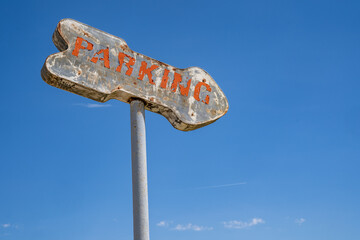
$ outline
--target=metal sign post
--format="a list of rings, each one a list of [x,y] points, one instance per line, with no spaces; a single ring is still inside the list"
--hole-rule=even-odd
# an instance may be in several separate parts
[[[147,181],[145,125],[145,109],[163,115],[177,129],[183,131],[189,131],[209,125],[225,115],[229,107],[228,102],[224,94],[213,78],[203,69],[196,67],[181,69],[161,62],[131,50],[123,39],[109,34],[87,25],[71,19],[63,19],[58,24],[53,35],[53,42],[60,52],[50,55],[46,60],[41,71],[41,75],[44,81],[53,86],[91,99],[100,102],[105,102],[111,99],[116,99],[130,104],[131,122],[133,205],[134,240],[149,240],[148,186]]]
[[[149,222],[148,199],[147,169],[146,146],[145,112],[144,102],[140,100],[136,99],[130,102],[131,121],[131,137],[132,159],[132,179],[133,201],[133,224],[134,240],[149,240]]]

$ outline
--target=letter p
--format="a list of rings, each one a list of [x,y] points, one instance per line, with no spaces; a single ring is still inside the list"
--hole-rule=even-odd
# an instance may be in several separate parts
[[[86,49],[90,51],[93,49],[93,44],[84,39],[80,37],[77,37],[75,44],[75,47],[72,53],[72,55],[77,56],[78,56],[80,48],[81,49]],[[82,46],[82,42],[84,41],[88,44],[87,45],[86,47]]]

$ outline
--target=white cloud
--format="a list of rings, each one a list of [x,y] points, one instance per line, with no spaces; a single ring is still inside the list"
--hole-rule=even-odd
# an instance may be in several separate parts
[[[295,219],[295,223],[299,225],[301,225],[307,220],[303,218],[298,218],[300,219]]]
[[[82,103],[78,103],[73,105],[80,106],[88,108],[100,108],[111,107],[111,105],[109,104],[104,104],[88,103],[86,104]]]
[[[8,228],[12,225],[10,224],[2,224],[1,226],[4,228]]]
[[[170,230],[181,231],[191,230],[192,231],[200,231],[213,230],[213,227],[201,226],[195,225],[191,223],[189,223],[184,225],[180,224],[177,224],[175,227],[171,228],[170,229]],[[158,227],[162,227],[167,228],[171,225],[173,225],[173,221],[161,221],[156,224]]]
[[[184,225],[179,224],[175,226],[172,230],[181,231],[191,230],[196,231],[200,231],[213,230],[213,227],[209,227],[203,226],[194,225],[191,223]]]
[[[169,224],[169,222],[165,221],[161,221],[155,225],[158,225],[156,226],[163,227],[167,227]]]
[[[265,223],[265,221],[263,219],[259,218],[253,218],[251,221],[247,222],[232,220],[234,221],[223,222],[225,228],[236,229],[242,229],[251,227],[256,225]]]

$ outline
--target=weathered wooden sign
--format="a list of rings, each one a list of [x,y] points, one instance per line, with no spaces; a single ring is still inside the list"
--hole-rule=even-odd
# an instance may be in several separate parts
[[[184,69],[179,69],[131,50],[123,39],[114,36],[84,24],[71,19],[63,19],[58,24],[53,36],[53,42],[61,52],[48,56],[41,71],[42,79],[51,85],[100,102],[105,102],[112,98],[128,103],[132,98],[142,99],[145,103],[146,109],[165,116],[175,128],[184,131],[190,131],[208,125],[223,116],[228,111],[228,102],[223,92],[209,74],[199,67],[192,67]]]

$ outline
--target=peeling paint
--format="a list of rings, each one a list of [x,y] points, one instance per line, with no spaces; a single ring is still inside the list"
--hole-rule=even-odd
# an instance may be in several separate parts
[[[128,103],[133,98],[142,99],[145,103],[146,109],[153,112],[158,113],[166,117],[175,128],[184,131],[190,131],[207,125],[217,120],[227,112],[229,107],[227,99],[221,89],[206,71],[197,67],[182,69],[174,67],[131,50],[123,39],[117,37],[71,19],[64,19],[59,22],[53,36],[53,41],[60,52],[49,56],[46,60],[41,72],[42,77],[48,84],[100,102],[105,102],[111,99],[116,99]]]

